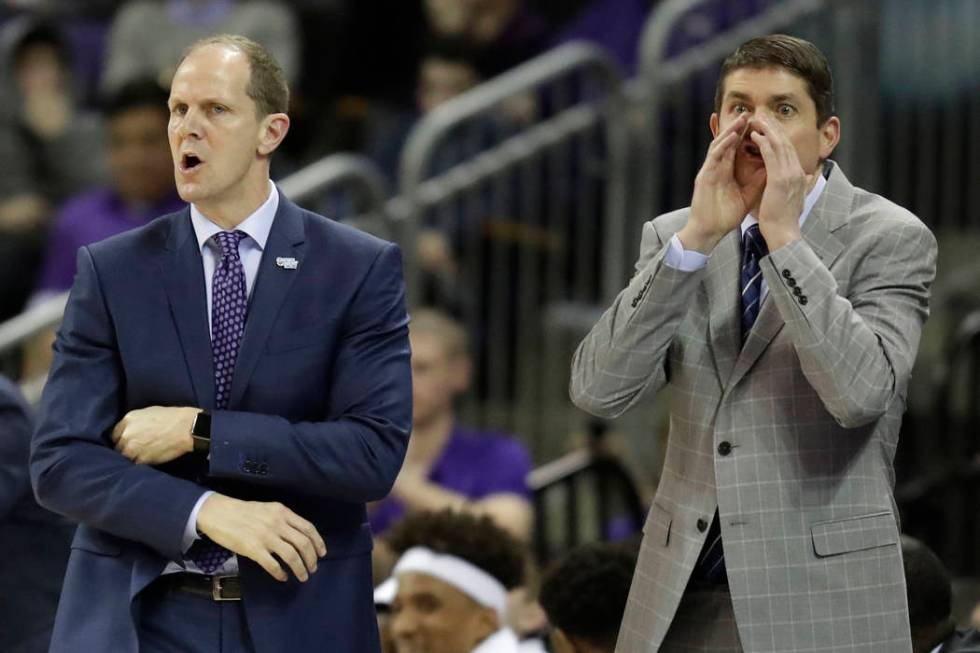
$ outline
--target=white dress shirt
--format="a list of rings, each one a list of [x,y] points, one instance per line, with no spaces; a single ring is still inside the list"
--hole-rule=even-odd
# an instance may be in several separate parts
[[[247,234],[239,243],[239,252],[244,269],[247,297],[251,296],[261,259],[279,204],[279,195],[274,184],[270,179],[268,197],[260,207],[234,229]],[[211,221],[192,204],[190,210],[192,224],[202,257],[206,289],[209,331],[211,327],[212,288],[214,271],[220,259],[220,248],[211,238],[223,229]],[[199,537],[196,526],[198,513],[203,503],[214,492],[209,490],[203,493],[194,506],[186,524],[182,541],[183,551],[187,551]],[[186,571],[201,573],[192,561],[186,560],[182,563],[170,562],[163,573]],[[214,573],[219,574],[238,573],[237,557],[233,555]]]

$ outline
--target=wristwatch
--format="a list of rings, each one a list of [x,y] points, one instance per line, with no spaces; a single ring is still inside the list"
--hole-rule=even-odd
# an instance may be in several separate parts
[[[205,410],[201,410],[196,416],[191,431],[193,442],[193,451],[200,453],[209,453],[210,449],[211,433],[211,414]]]

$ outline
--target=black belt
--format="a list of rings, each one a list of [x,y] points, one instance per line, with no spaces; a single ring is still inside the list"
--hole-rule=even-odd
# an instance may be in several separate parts
[[[240,579],[239,575],[208,575],[179,572],[160,576],[153,584],[163,590],[184,592],[216,601],[242,601],[242,595]]]

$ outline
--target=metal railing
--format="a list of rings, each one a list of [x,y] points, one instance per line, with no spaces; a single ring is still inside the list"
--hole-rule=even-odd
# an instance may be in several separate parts
[[[563,302],[595,303],[614,289],[600,287],[602,259],[621,255],[622,237],[615,233],[625,223],[627,142],[621,75],[606,54],[596,46],[574,43],[556,49],[483,84],[433,110],[411,132],[401,159],[399,194],[407,227],[423,246],[435,237],[450,254],[438,261],[424,255],[413,261],[421,279],[412,303],[438,306],[458,315],[474,337],[478,375],[475,396],[463,410],[468,419],[510,429],[532,444],[536,456],[561,449],[548,439],[569,432],[571,410],[566,391],[570,350],[581,334],[552,326],[545,320],[551,306]]]
[[[534,497],[534,548],[538,562],[544,564],[577,546],[588,542],[626,539],[638,533],[643,525],[644,511],[639,493],[628,471],[616,457],[596,452],[591,449],[578,449],[535,469],[529,474],[528,481]]]

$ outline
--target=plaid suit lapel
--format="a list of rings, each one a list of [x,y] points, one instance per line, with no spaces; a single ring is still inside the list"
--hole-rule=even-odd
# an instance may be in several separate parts
[[[830,161],[831,170],[828,182],[802,228],[803,239],[819,257],[828,269],[842,252],[845,245],[832,233],[846,222],[853,197],[853,187],[836,164]],[[785,324],[771,296],[767,295],[749,337],[737,357],[727,385],[731,386],[737,383],[744,377],[766,349]]]
[[[740,348],[740,300],[739,281],[740,259],[740,232],[736,229],[723,238],[712,253],[708,263],[704,283],[708,295],[710,308],[709,321],[710,346],[721,386],[726,388]]]

